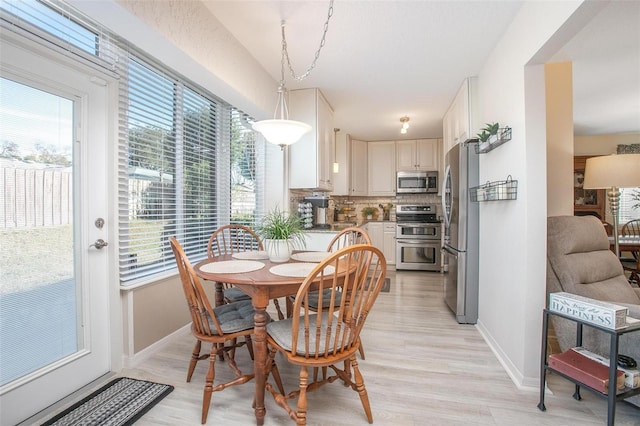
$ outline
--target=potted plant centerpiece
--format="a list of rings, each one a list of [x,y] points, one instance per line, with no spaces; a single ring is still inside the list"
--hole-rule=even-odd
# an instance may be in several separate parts
[[[262,224],[258,226],[257,232],[263,240],[265,248],[271,262],[285,262],[290,259],[293,246],[306,247],[303,229],[303,225],[301,220],[297,215],[284,212],[277,208],[263,216]]]

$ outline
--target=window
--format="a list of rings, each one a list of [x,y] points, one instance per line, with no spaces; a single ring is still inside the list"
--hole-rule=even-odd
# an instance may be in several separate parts
[[[43,0],[1,0],[0,7],[2,18],[13,24],[11,28],[48,46],[52,44],[74,54],[77,59],[118,75],[120,79],[119,110],[118,180],[119,212],[119,268],[121,285],[129,286],[176,269],[175,261],[168,243],[169,236],[177,235],[192,263],[206,257],[206,243],[211,233],[219,226],[233,221],[253,226],[263,210],[261,194],[263,190],[265,149],[264,142],[258,142],[248,123],[249,117],[135,48],[62,2]]]
[[[640,188],[621,188],[620,191],[621,194],[619,208],[619,223],[622,224],[634,219],[640,219]]]

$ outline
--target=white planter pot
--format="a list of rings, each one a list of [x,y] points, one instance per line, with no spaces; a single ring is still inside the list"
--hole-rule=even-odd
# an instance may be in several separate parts
[[[265,239],[264,242],[265,248],[271,262],[278,262],[276,263],[286,262],[290,259],[292,250],[291,249],[291,240],[279,240]]]

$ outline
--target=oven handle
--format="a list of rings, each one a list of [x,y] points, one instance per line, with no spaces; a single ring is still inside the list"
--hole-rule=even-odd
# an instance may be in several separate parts
[[[441,251],[445,252],[450,255],[457,259],[458,255],[459,252],[456,250],[451,248],[447,245],[443,245],[445,246],[442,246]]]
[[[416,245],[414,244],[434,246],[434,243],[429,243],[431,241],[438,242],[439,240],[437,239],[428,240],[430,239],[413,240],[407,240],[397,239],[397,243],[402,244],[411,244]],[[436,244],[440,245],[438,244],[440,243],[435,243]]]
[[[437,223],[429,224],[425,223],[421,223],[419,224],[397,224],[398,227],[411,228],[415,228],[434,227],[438,227],[441,226]]]

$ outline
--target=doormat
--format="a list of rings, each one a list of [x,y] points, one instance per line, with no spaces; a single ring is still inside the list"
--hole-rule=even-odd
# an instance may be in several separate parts
[[[385,278],[385,280],[381,290],[381,292],[390,292],[390,278]]]
[[[380,291],[383,292],[390,292],[390,278],[385,278],[383,285]],[[367,282],[365,289],[368,289],[368,284]]]
[[[136,421],[173,390],[173,386],[123,377],[114,380],[73,405],[41,425],[42,426],[92,425],[99,426],[120,426],[131,425]]]

